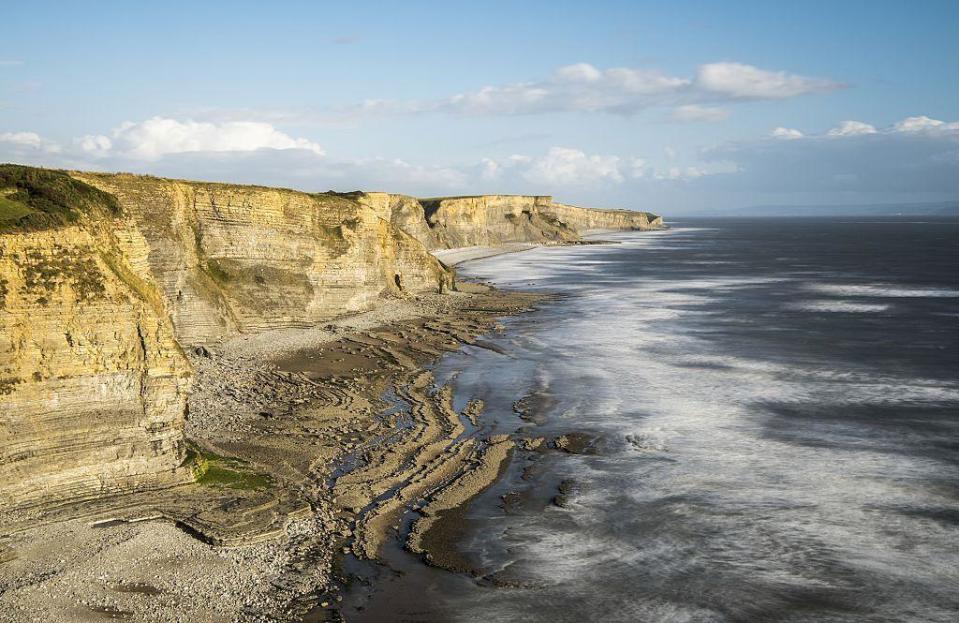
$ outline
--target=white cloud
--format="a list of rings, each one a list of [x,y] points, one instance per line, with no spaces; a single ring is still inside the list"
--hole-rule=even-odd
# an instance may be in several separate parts
[[[547,89],[530,84],[516,84],[502,87],[485,87],[475,92],[453,96],[438,106],[428,106],[422,109],[446,109],[473,115],[500,114],[520,114],[530,110],[550,106],[548,99],[551,94]],[[420,107],[414,105],[410,110],[417,111]]]
[[[101,135],[86,135],[75,140],[78,147],[85,153],[96,156],[103,156],[108,154],[112,148],[112,141],[108,137]]]
[[[501,86],[485,86],[476,91],[455,95],[446,99],[432,102],[377,102],[374,107],[384,110],[415,112],[442,111],[472,115],[525,114],[545,112],[578,111],[632,112],[650,105],[655,99],[672,93],[688,85],[688,80],[669,76],[654,70],[615,68],[600,70],[586,62],[558,68],[550,80],[539,82],[527,82]],[[370,109],[369,102],[363,106]]]
[[[481,178],[485,180],[496,180],[500,175],[502,166],[494,160],[487,158],[483,158],[481,161]]]
[[[620,158],[616,156],[602,155],[589,155],[578,149],[562,147],[552,147],[543,158],[534,159],[522,176],[529,181],[549,186],[556,185],[587,185],[605,181],[618,183],[623,181],[623,176],[620,170]]]
[[[588,63],[578,63],[571,65],[561,67],[555,72],[558,79],[571,82],[595,82],[602,78],[602,72]]]
[[[673,120],[681,122],[716,121],[720,121],[728,118],[730,113],[724,109],[713,107],[708,107],[692,104],[688,104],[674,109],[671,116]]]
[[[959,130],[959,122],[953,122],[949,123],[923,116],[914,116],[902,120],[893,125],[893,129],[898,132],[923,132],[950,131]]]
[[[471,93],[455,96],[438,105],[437,109],[474,114],[490,114],[503,113],[514,114],[567,111],[629,113],[657,105],[664,105],[688,89],[691,83],[689,79],[665,74],[657,70],[625,67],[601,69],[587,63],[579,63],[558,68],[550,80],[501,86],[488,86]]]
[[[565,147],[552,147],[543,155],[534,157],[515,155],[500,161],[485,158],[478,169],[480,179],[486,182],[494,181],[499,188],[522,189],[526,192],[553,192],[553,188],[568,191],[574,189],[601,189],[638,183],[683,182],[704,176],[732,170],[728,163],[712,163],[707,166],[685,166],[671,165],[664,169],[658,168],[644,158],[636,157],[625,158],[614,155],[590,154],[580,149]]]
[[[751,192],[796,193],[851,193],[888,200],[886,193],[901,193],[905,195],[959,193],[959,122],[950,123],[926,117],[911,117],[882,129],[860,121],[847,121],[824,133],[807,135],[780,127],[768,139],[727,144],[707,151],[703,156],[708,160],[720,160],[734,164],[738,175],[712,179],[710,188],[722,182],[725,188]],[[797,140],[774,140],[777,138],[793,138]]]
[[[784,140],[791,140],[800,139],[804,136],[802,132],[796,129],[781,127],[777,127],[771,131],[770,136],[773,138]]]
[[[325,153],[318,144],[302,138],[294,138],[278,130],[269,123],[250,121],[237,121],[217,123],[154,117],[138,123],[130,122],[123,123],[113,131],[111,140],[103,136],[87,136],[80,139],[80,146],[86,151],[102,153],[107,150],[115,149],[132,158],[147,160],[154,160],[169,154],[196,152],[245,152],[263,149],[285,150],[294,149],[309,151],[321,156]]]
[[[32,132],[7,132],[5,133],[0,133],[0,143],[5,143],[13,146],[52,153],[59,153],[62,149],[60,145],[52,141],[45,139],[36,133]]]
[[[674,117],[681,121],[715,121],[726,117],[729,113],[713,105],[719,102],[788,98],[808,93],[832,90],[844,86],[833,81],[762,69],[741,63],[713,63],[700,66],[695,77],[672,76],[656,69],[621,67],[602,69],[588,63],[582,62],[557,68],[550,77],[543,80],[484,86],[475,90],[435,100],[369,100],[339,112],[347,116],[413,114],[444,112],[467,115],[511,115],[559,112],[597,112],[628,114],[655,107],[674,107]]]
[[[801,76],[783,71],[769,71],[745,64],[732,62],[722,62],[700,65],[695,84],[702,90],[735,99],[783,99],[810,93],[826,91],[838,88],[844,85],[825,79]]]
[[[780,139],[850,138],[872,135],[912,134],[919,135],[954,136],[959,137],[959,122],[946,122],[924,116],[914,116],[902,120],[886,128],[878,128],[873,125],[860,121],[850,120],[843,121],[836,127],[829,130],[823,134],[805,134],[798,130],[782,127],[777,127],[770,133],[770,137]]]
[[[548,80],[484,86],[476,90],[434,100],[412,100],[402,101],[379,99],[368,100],[340,112],[346,116],[412,114],[439,112],[468,115],[513,115],[568,111],[630,113],[650,106],[688,86],[690,80],[667,75],[655,70],[624,68],[599,69],[587,63],[578,63],[558,68]]]
[[[838,127],[832,129],[827,132],[828,136],[839,137],[865,135],[868,134],[875,134],[877,131],[875,127],[869,124],[852,120],[842,121]]]
[[[19,66],[24,64],[22,60],[12,59],[0,59],[0,67]]]
[[[673,92],[689,85],[690,80],[683,78],[668,76],[656,70],[621,68],[612,68],[602,72],[604,80],[610,87],[634,94],[647,95]]]
[[[637,179],[644,178],[650,173],[650,167],[646,159],[640,158],[633,158],[630,164],[630,177]]]
[[[467,174],[453,167],[415,165],[400,159],[378,159],[362,160],[349,163],[349,167],[365,168],[378,177],[392,180],[401,179],[406,183],[421,187],[444,188],[460,188],[467,185]]]
[[[673,166],[663,170],[657,170],[653,172],[653,178],[657,180],[674,181],[688,181],[711,174],[703,168],[692,166],[685,167]]]

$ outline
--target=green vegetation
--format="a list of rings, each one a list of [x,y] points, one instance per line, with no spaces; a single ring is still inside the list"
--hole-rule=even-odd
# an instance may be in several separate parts
[[[0,167],[0,233],[19,231],[34,231],[54,228],[76,222],[83,213],[101,211],[109,215],[119,215],[121,211],[116,197],[70,177],[66,172],[3,163]]]
[[[214,281],[222,286],[228,284],[232,279],[231,275],[223,266],[220,261],[211,258],[206,261],[207,272]]]
[[[14,377],[12,378],[4,378],[0,379],[0,395],[7,395],[13,393],[15,386],[22,382],[22,380],[18,378]]]
[[[221,456],[201,449],[192,445],[188,450],[185,464],[192,464],[197,483],[203,486],[251,490],[270,488],[273,482],[269,476],[252,471],[248,463],[240,459]]]
[[[228,294],[243,305],[254,308],[263,307],[265,311],[269,306],[269,301],[281,291],[286,298],[292,296],[313,297],[313,286],[310,282],[307,268],[309,264],[301,270],[274,267],[266,264],[253,264],[247,261],[225,258],[216,259],[209,258],[201,265],[205,274],[222,294]]]
[[[93,249],[87,248],[68,250],[55,244],[52,254],[48,255],[36,250],[27,251],[25,260],[22,264],[26,291],[40,295],[45,302],[47,296],[53,294],[61,283],[69,281],[81,301],[91,301],[103,297],[106,293],[102,272],[93,257]]]
[[[19,202],[12,200],[0,194],[0,227],[9,222],[15,222],[33,212],[31,208]]]
[[[339,193],[334,191],[327,191],[322,193],[310,193],[310,196],[322,206],[328,209],[347,209],[352,210],[358,207],[358,197],[364,193],[361,191],[355,191],[343,193]]]
[[[162,318],[164,305],[161,297],[154,287],[144,281],[126,266],[124,262],[120,259],[117,251],[112,250],[100,252],[100,257],[109,270],[137,295],[141,300],[148,302]]]
[[[196,251],[198,254],[202,253],[203,248],[202,239],[202,234],[197,223],[191,220],[190,225],[193,232]]]
[[[315,231],[319,236],[326,240],[333,241],[341,241],[345,240],[343,229],[345,222],[343,224],[336,226],[330,226],[320,223],[316,223]]]
[[[205,486],[234,488],[239,489],[263,489],[268,487],[272,482],[270,478],[265,475],[231,469],[212,462],[205,473],[198,479],[198,483]]]

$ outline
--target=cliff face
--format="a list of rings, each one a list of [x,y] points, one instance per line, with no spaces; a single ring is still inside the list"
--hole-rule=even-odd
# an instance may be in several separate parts
[[[428,224],[434,231],[441,248],[450,248],[479,245],[486,246],[518,241],[536,242],[574,240],[579,237],[574,230],[560,223],[543,209],[549,206],[552,198],[543,196],[525,196],[492,195],[488,196],[428,199],[422,200]]]
[[[662,218],[646,212],[584,208],[554,202],[550,196],[516,195],[491,195],[426,199],[418,200],[408,196],[383,193],[353,193],[352,196],[413,236],[430,250],[474,246],[492,246],[509,242],[558,242],[579,240],[582,235],[596,230],[646,230],[662,227]]]
[[[237,333],[292,326],[306,326],[324,318],[368,309],[383,292],[438,290],[452,286],[452,276],[412,236],[392,225],[390,216],[344,196],[332,194],[313,195],[289,190],[168,180],[127,175],[76,175],[84,181],[117,197],[121,207],[133,218],[149,244],[148,267],[161,288],[171,314],[178,339],[186,345],[207,342]]]
[[[544,211],[556,218],[558,221],[582,234],[603,230],[651,230],[663,227],[662,217],[646,212],[637,211],[585,208],[559,203],[551,202]]]
[[[382,218],[390,222],[396,227],[412,236],[428,249],[441,248],[437,233],[430,226],[426,217],[424,207],[419,200],[411,196],[379,192],[353,193],[349,194],[360,203],[372,209]]]
[[[0,235],[0,508],[5,508],[173,485],[191,479],[190,469],[183,467],[183,413],[190,381],[188,363],[177,344],[152,285],[136,273],[145,267],[145,242],[129,224],[117,220],[112,231],[77,226],[13,235]]]

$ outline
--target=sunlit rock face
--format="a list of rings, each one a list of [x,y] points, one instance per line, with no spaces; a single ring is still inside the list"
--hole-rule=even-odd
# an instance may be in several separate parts
[[[473,246],[490,246],[512,242],[566,242],[579,240],[582,235],[601,230],[640,230],[655,229],[662,226],[662,218],[646,212],[585,208],[554,202],[550,196],[521,195],[490,195],[421,199],[385,193],[353,193],[358,201],[369,206],[432,250]]]
[[[279,327],[304,326],[329,317],[368,309],[383,292],[438,290],[451,285],[452,276],[417,240],[391,223],[387,215],[343,195],[305,193],[283,189],[176,181],[125,175],[83,175],[82,179],[112,194],[135,221],[150,245],[149,266],[169,307],[178,338],[185,344],[208,342],[232,334]]]
[[[543,211],[552,215],[558,220],[582,234],[600,230],[648,230],[661,228],[663,224],[662,217],[646,212],[639,211],[587,208],[552,202]]]
[[[174,339],[171,325],[151,283],[137,272],[145,267],[146,242],[129,223],[117,222],[111,232],[80,226],[32,233],[0,235],[0,422],[0,509],[168,486],[192,479],[184,461],[183,416],[190,380],[189,364]]]

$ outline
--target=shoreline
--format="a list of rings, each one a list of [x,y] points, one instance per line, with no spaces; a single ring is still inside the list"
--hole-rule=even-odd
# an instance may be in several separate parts
[[[467,262],[545,247],[608,244],[617,244],[619,242],[595,238],[599,236],[621,232],[621,230],[598,229],[585,231],[581,240],[557,242],[555,241],[535,243],[517,242],[508,242],[497,245],[481,246],[472,246],[433,250],[429,253],[448,266],[456,266]]]
[[[547,297],[464,282],[455,293],[388,300],[373,310],[306,329],[285,329],[235,338],[215,347],[190,349],[196,377],[186,429],[187,436],[223,480],[64,508],[39,525],[24,516],[8,544],[14,558],[0,566],[0,614],[4,620],[93,621],[107,616],[148,621],[176,620],[239,621],[269,616],[292,621],[333,608],[342,591],[333,571],[334,553],[349,552],[374,561],[387,539],[410,537],[414,548],[438,560],[455,558],[455,542],[432,538],[446,513],[466,504],[497,479],[515,442],[483,437],[482,403],[472,401],[462,413],[453,409],[451,388],[437,386],[427,367],[445,353],[470,345],[484,348],[480,336],[499,329],[497,318],[527,311]],[[425,498],[415,535],[397,535],[393,525]],[[393,407],[385,399],[396,396]]]
[[[470,261],[488,258],[506,254],[525,251],[537,248],[544,245],[533,243],[521,243],[517,242],[491,246],[474,246],[435,250],[430,253],[448,266],[455,266]]]

